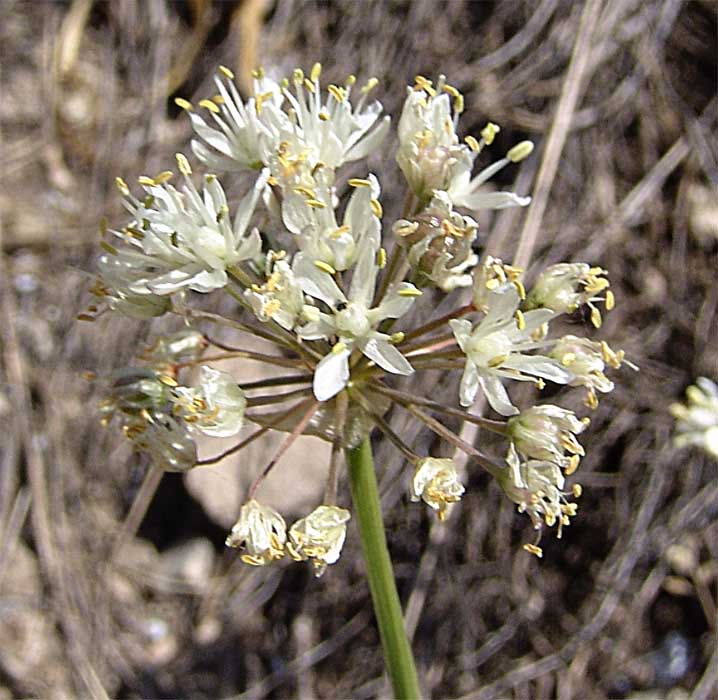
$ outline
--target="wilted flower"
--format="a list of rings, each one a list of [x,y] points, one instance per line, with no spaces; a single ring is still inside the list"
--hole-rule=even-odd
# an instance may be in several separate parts
[[[148,454],[155,466],[169,472],[185,472],[193,468],[197,461],[196,445],[188,432],[185,424],[177,420],[167,411],[154,410],[143,412],[141,416],[123,425],[123,432],[132,442],[135,449]]]
[[[207,435],[217,437],[229,437],[237,434],[244,423],[244,414],[247,402],[243,392],[238,386],[236,381],[230,374],[203,365],[200,369],[200,384],[198,388],[179,387],[175,388],[174,413],[182,416],[183,420],[196,430]]]
[[[171,369],[174,364],[198,359],[209,344],[203,334],[195,329],[186,328],[177,332],[158,337],[150,347],[146,348],[141,357],[155,368],[166,368]]]
[[[605,277],[606,271],[599,267],[591,267],[585,263],[562,263],[551,266],[541,273],[535,284],[528,294],[524,305],[525,309],[548,308],[560,313],[571,313],[586,303],[591,310],[591,320],[595,327],[600,327],[602,321],[600,312],[593,302],[604,301],[607,310],[611,310],[614,305],[613,293],[609,289],[609,282]],[[604,296],[596,296],[604,292]]]
[[[546,379],[563,385],[570,381],[572,375],[557,361],[541,354],[529,355],[525,352],[541,347],[545,343],[533,341],[532,334],[555,315],[550,310],[540,309],[523,314],[519,310],[520,297],[515,287],[509,285],[490,295],[486,315],[475,328],[470,321],[463,319],[450,320],[450,324],[460,348],[467,358],[460,388],[460,400],[463,407],[472,405],[480,386],[493,409],[505,416],[517,414],[519,410],[513,405],[501,380],[505,378],[524,381],[535,381],[535,377]]]
[[[507,421],[507,433],[519,453],[525,457],[537,460],[552,461],[570,473],[574,472],[581,456],[586,453],[575,437],[585,429],[587,423],[578,419],[572,411],[553,405],[532,406]]]
[[[241,557],[245,563],[257,566],[264,565],[283,557],[286,540],[286,525],[282,516],[270,507],[262,505],[253,499],[242,506],[239,518],[226,540],[226,545],[232,547],[244,547],[245,551]]]
[[[670,406],[671,413],[677,420],[674,444],[679,447],[690,445],[699,446],[712,456],[718,458],[718,385],[705,377],[701,377],[696,380],[696,384],[689,386],[686,391],[687,405],[675,403]]]
[[[422,500],[433,509],[438,511],[439,520],[445,520],[448,505],[459,501],[465,490],[459,479],[454,459],[426,457],[417,462],[412,482],[411,500],[416,502]]]
[[[292,557],[298,561],[312,559],[315,576],[320,577],[326,569],[327,565],[334,564],[339,558],[346,536],[346,524],[351,517],[348,510],[335,506],[321,505],[304,518],[295,522],[290,529],[287,549]]]
[[[474,254],[472,246],[477,236],[478,224],[470,217],[461,215],[453,210],[451,201],[445,192],[436,191],[428,207],[413,220],[400,220],[395,223],[392,230],[397,237],[397,242],[408,249],[408,261],[416,275],[416,280],[419,284],[429,282],[447,292],[459,287],[469,286],[473,280],[466,271],[478,262],[478,257]]]

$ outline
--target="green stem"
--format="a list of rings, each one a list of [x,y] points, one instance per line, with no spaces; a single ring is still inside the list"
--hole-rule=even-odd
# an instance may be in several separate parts
[[[411,648],[405,630],[400,603],[386,541],[370,440],[367,435],[359,447],[347,450],[347,456],[352,494],[373,604],[381,639],[387,671],[393,688],[393,697],[397,700],[419,700],[421,696],[417,674]]]

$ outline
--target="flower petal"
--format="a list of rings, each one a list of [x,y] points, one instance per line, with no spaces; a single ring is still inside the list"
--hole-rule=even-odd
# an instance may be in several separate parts
[[[314,394],[318,401],[327,401],[341,391],[346,385],[350,376],[348,359],[351,351],[348,348],[336,353],[332,351],[320,361],[315,370],[313,385]]]

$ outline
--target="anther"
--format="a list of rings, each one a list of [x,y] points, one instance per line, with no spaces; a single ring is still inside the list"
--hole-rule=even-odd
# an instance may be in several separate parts
[[[332,266],[325,262],[320,260],[315,260],[314,265],[320,270],[328,274],[333,275],[337,272]]]
[[[228,68],[226,66],[220,65],[218,69],[219,71],[222,75],[230,80],[234,80],[235,76],[233,72]],[[257,76],[255,77],[259,77],[261,76]]]
[[[500,127],[496,124],[489,121],[483,129],[482,129],[480,133],[483,140],[486,145],[491,145],[493,142],[497,133],[499,133]]]
[[[180,97],[176,97],[174,101],[177,106],[186,111],[192,111],[193,107],[192,103],[185,99]]]
[[[514,163],[519,162],[530,155],[534,148],[534,144],[530,141],[523,141],[513,147],[507,152],[506,157],[509,160]]]

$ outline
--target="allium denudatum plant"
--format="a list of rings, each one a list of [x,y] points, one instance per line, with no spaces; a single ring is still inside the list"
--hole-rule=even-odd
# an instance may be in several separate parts
[[[157,339],[135,365],[111,377],[102,420],[117,422],[137,450],[147,453],[157,469],[180,472],[217,463],[271,430],[286,434],[275,453],[259,471],[227,541],[248,565],[268,565],[283,559],[311,562],[318,577],[339,559],[351,513],[356,517],[387,664],[397,697],[418,697],[417,675],[405,633],[383,529],[369,435],[376,429],[400,450],[409,466],[409,498],[429,505],[442,521],[464,492],[457,460],[418,453],[389,424],[390,411],[404,411],[468,457],[468,464],[488,471],[514,503],[529,516],[538,537],[524,548],[540,557],[541,529],[554,527],[559,537],[576,512],[580,486],[566,484],[585,452],[578,440],[589,420],[551,403],[517,408],[508,390],[513,381],[584,387],[589,409],[614,385],[605,373],[625,360],[605,342],[574,335],[551,337],[551,326],[558,317],[587,306],[594,327],[601,327],[601,305],[609,311],[614,303],[605,270],[582,263],[562,263],[544,269],[526,290],[522,270],[489,256],[478,259],[476,210],[529,205],[530,198],[484,186],[498,171],[529,156],[534,146],[527,141],[516,144],[505,156],[475,173],[475,162],[500,130],[494,123],[460,142],[457,123],[464,107],[462,94],[441,77],[435,84],[420,75],[409,89],[398,125],[397,162],[409,185],[401,220],[384,221],[379,178],[373,172],[346,179],[342,168],[378,152],[390,128],[380,103],[370,98],[376,79],[358,87],[352,75],[341,85],[321,86],[319,64],[306,76],[300,69],[279,84],[257,71],[254,96],[243,101],[227,68],[219,69],[216,96],[194,105],[179,99],[194,128],[193,153],[206,169],[200,177],[183,154],[175,156],[179,177],[168,171],[138,178],[139,192],[117,179],[130,220],[122,228],[105,230],[94,303],[85,319],[108,309],[140,320],[175,314],[182,329]],[[333,445],[323,502],[288,528],[282,515],[262,501],[261,484],[293,442],[302,433],[323,437]],[[461,374],[457,406],[419,395],[413,376],[429,369]],[[500,435],[508,444],[504,459],[486,454],[443,425],[446,417],[459,418]],[[216,365],[238,358],[272,367],[272,377],[242,384]],[[248,426],[254,426],[234,447],[210,459],[198,460],[194,436],[237,436]],[[229,199],[216,173],[251,172],[255,180],[243,197]],[[233,298],[233,313],[221,316],[197,307],[201,294],[225,294]],[[441,318],[433,314],[436,296],[464,288],[462,303]],[[500,419],[485,418],[470,411],[481,395]],[[339,493],[345,454],[353,504]],[[218,329],[237,333],[233,343],[217,340]],[[411,310],[412,327],[403,322]]]

